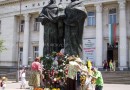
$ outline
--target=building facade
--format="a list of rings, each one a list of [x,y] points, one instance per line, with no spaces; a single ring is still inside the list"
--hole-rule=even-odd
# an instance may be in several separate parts
[[[102,64],[104,60],[109,60],[111,59],[116,62],[116,67],[120,69],[120,70],[127,69],[130,67],[130,1],[128,0],[83,0],[83,3],[86,9],[87,13],[87,18],[84,25],[83,42],[83,53],[81,57],[85,60],[89,59],[93,61],[94,65],[98,67],[98,68],[102,68]],[[42,56],[43,52],[44,40],[43,38],[44,28],[40,23],[36,21],[36,19],[44,6],[48,4],[48,0],[20,0],[8,0],[0,0],[0,39],[4,40],[4,46],[8,49],[0,53],[0,66],[5,66],[11,67],[19,65],[30,65],[30,62],[37,56]],[[61,2],[65,7],[70,1],[71,0],[56,0],[57,4]]]

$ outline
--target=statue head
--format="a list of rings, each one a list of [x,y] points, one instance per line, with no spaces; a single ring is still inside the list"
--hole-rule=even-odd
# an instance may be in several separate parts
[[[55,4],[56,2],[56,0],[50,0],[49,3],[50,4]]]

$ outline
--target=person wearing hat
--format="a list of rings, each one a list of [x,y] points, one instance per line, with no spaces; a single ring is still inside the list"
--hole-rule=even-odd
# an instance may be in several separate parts
[[[78,72],[77,73],[76,79],[77,81],[76,85],[77,89],[78,90],[82,89],[80,88],[85,89],[86,88],[84,83],[85,83],[84,79],[85,81],[84,77],[86,77],[88,73],[88,69],[86,65],[85,66],[83,62],[80,58],[76,58],[75,63],[76,61],[79,65],[79,69],[80,68]],[[82,78],[82,79],[81,80],[81,78]]]
[[[82,61],[80,58],[72,58],[72,60],[70,60],[68,66],[68,70],[67,83],[66,90],[76,90],[76,76],[78,71],[81,71],[86,72],[86,69],[85,71],[82,67],[81,69]]]
[[[6,79],[6,77],[2,77],[1,80],[2,80],[0,84],[1,84],[2,90],[5,90],[6,86],[7,77]]]
[[[36,90],[34,89],[40,87],[41,77],[42,75],[43,77],[42,72],[42,67],[40,61],[40,57],[36,57],[34,61],[32,62],[31,67],[31,75],[29,81],[29,86],[33,86],[34,90]]]
[[[94,74],[90,76],[92,76],[92,78],[93,78],[96,80],[95,85],[96,83],[95,90],[103,90],[103,85],[104,83],[103,78],[101,73],[97,68],[93,67],[92,67],[91,71],[92,70]]]

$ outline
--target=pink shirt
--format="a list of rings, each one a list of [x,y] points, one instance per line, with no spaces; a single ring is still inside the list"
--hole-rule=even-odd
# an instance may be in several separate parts
[[[35,61],[31,64],[31,69],[34,70],[38,71],[42,71],[42,68],[40,63]]]

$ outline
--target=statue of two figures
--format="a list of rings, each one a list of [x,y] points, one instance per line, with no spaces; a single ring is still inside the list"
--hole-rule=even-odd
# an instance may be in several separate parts
[[[49,0],[51,1],[47,4],[49,5],[44,6],[37,20],[41,22],[44,27],[44,47],[43,52],[44,55],[52,53],[53,51],[58,52],[62,49],[64,48],[64,54],[73,55],[80,55],[80,54],[82,50],[82,46],[81,48],[82,42],[82,37],[84,25],[84,22],[87,16],[87,13],[85,12],[85,8],[82,3],[81,1],[73,0],[65,7],[63,7],[62,3],[56,4],[56,0]]]

